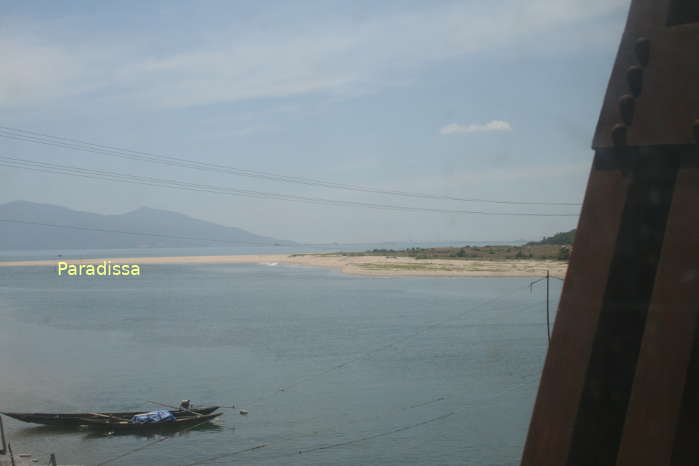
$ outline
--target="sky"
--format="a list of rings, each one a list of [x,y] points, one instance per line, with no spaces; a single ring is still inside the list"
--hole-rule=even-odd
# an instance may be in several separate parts
[[[30,2],[3,2],[0,28],[0,126],[241,169],[395,191],[497,201],[581,203],[592,159],[591,139],[628,10],[629,0],[375,1],[244,2],[224,1],[103,2],[42,0]],[[580,206],[501,204],[411,197],[320,187],[125,159],[0,137],[0,156],[220,187],[305,197],[438,210],[392,210],[269,199],[123,183],[0,166],[0,203],[25,200],[108,214],[121,213],[145,206],[177,212],[271,237],[307,242],[452,241],[500,241],[534,239],[576,227]],[[478,215],[465,212],[564,214],[565,216]]]

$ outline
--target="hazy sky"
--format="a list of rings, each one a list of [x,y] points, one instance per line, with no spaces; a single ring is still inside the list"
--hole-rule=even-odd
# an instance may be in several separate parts
[[[3,2],[0,32],[0,125],[247,169],[397,190],[501,200],[581,202],[592,157],[590,142],[628,8],[629,0],[590,0],[275,2],[204,1],[200,2],[87,2],[49,1]],[[577,217],[501,217],[324,206],[132,185],[0,167],[0,203],[21,199],[104,213],[120,213],[143,206],[172,210],[265,235],[301,241],[341,242],[529,239],[575,227]],[[499,205],[405,198],[320,188],[132,161],[0,138],[0,155],[204,184],[304,196],[445,209],[511,212],[577,213],[580,207]]]

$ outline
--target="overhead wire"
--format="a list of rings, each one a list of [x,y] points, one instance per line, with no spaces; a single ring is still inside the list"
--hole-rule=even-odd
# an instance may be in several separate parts
[[[453,411],[412,424],[402,426],[386,431],[342,442],[317,446],[303,450],[299,450],[290,454],[284,454],[270,459],[276,459],[295,455],[312,453],[317,451],[326,450],[359,443],[417,428],[425,425],[443,420],[454,415],[457,411]],[[246,452],[252,451],[261,447],[258,446],[225,454],[218,455],[187,464],[186,466],[196,466],[213,463],[220,459],[227,458]],[[261,446],[267,446],[265,443]]]
[[[441,421],[465,410],[469,409],[475,405],[481,406],[486,402],[490,402],[498,400],[504,395],[510,392],[521,389],[523,382],[503,390],[496,395],[492,395],[485,398],[474,399],[447,412],[429,419],[406,425],[401,426],[385,431],[341,442],[328,443],[283,453],[273,456],[266,456],[260,459],[264,461],[276,460],[301,454],[327,450],[364,442],[420,427],[435,422]],[[205,464],[221,464],[219,460],[235,456],[243,452],[238,450],[233,452],[220,454],[202,459],[192,463],[189,463],[185,466],[197,466]],[[278,447],[300,439],[298,435],[290,437],[283,438],[279,441],[275,442],[268,441],[262,444],[266,447]],[[342,424],[350,424],[361,422],[362,418]],[[424,404],[428,405],[438,401],[442,401],[441,397]],[[325,432],[333,432],[336,430],[328,430]]]
[[[195,466],[214,462],[219,459],[228,458],[241,454],[261,449],[268,446],[265,444],[260,444],[255,446],[239,450],[232,452],[210,457],[204,460],[189,463],[184,466]]]
[[[204,188],[204,190],[213,188],[222,193],[228,194],[232,192],[224,188],[180,182],[176,180],[167,180],[148,177],[142,177],[99,170],[79,169],[79,168],[26,160],[9,157],[4,157],[5,165],[16,166],[20,168],[25,168],[51,171],[55,173],[82,176],[96,178],[106,178],[113,181],[135,182],[140,184],[147,183],[154,183],[158,186],[195,189]],[[340,369],[364,357],[394,346],[400,342],[418,335],[443,322],[438,322],[424,328],[417,332],[399,341],[395,341],[371,351],[363,354],[359,357],[334,366],[327,370],[313,376],[314,377],[325,374],[331,371]],[[400,428],[396,430],[349,442],[352,443],[393,433],[406,429]],[[324,446],[309,450],[308,452],[345,445],[346,442],[327,446]],[[369,205],[373,207],[397,209],[406,208],[403,206]],[[245,192],[249,194],[268,196],[275,193]],[[477,213],[484,214],[483,212],[463,211],[446,211],[452,213]],[[445,209],[428,209],[432,211],[445,212]],[[320,202],[339,202],[324,199]],[[421,425],[432,420],[416,424],[412,427]],[[363,206],[369,206],[365,203],[359,203]],[[166,439],[159,439],[156,443]],[[297,201],[299,197],[294,196]],[[308,198],[303,200],[312,200]],[[234,190],[239,194],[238,190]],[[421,208],[418,210],[426,210]]]
[[[361,423],[365,424],[378,419],[383,419],[387,416],[394,415],[411,410],[440,403],[446,400],[447,396],[440,396],[427,401],[413,403],[409,405],[399,406],[384,410],[379,414],[375,414],[371,416],[364,416],[357,418],[343,418],[342,427]],[[321,432],[316,431],[310,432],[295,432],[290,435],[277,437],[274,441],[276,446],[281,442],[285,443],[294,440],[310,437],[317,437]],[[303,425],[307,425],[325,418],[324,416],[313,416],[300,419],[296,419],[290,421],[296,428]],[[324,429],[322,433],[326,433],[337,432],[337,426]],[[272,440],[262,439],[269,444]]]
[[[416,403],[406,406],[397,407],[383,412],[379,415],[367,416],[347,420],[343,420],[342,427],[359,423],[364,423],[385,417],[392,414],[427,406],[444,401],[447,397],[441,396],[430,400]],[[314,437],[322,433],[314,430],[312,433],[295,432],[290,435],[271,438],[267,437],[261,440],[249,439],[255,443],[260,442],[265,442],[258,444],[267,447],[277,447],[309,437]],[[199,464],[212,463],[216,460],[234,456],[258,448],[259,446],[251,449],[237,450],[232,452],[220,454],[185,465],[192,466]],[[294,425],[307,424],[312,421],[318,419],[317,417],[292,421]],[[337,432],[337,427],[325,429],[321,432],[323,433]]]
[[[570,206],[580,206],[582,203],[549,201],[499,200],[480,198],[473,198],[377,188],[363,185],[339,183],[318,179],[303,177],[283,175],[269,172],[239,168],[227,165],[204,162],[178,157],[122,148],[114,146],[93,143],[85,141],[0,125],[0,136],[9,139],[86,152],[101,155],[139,161],[219,173],[225,173],[243,177],[249,177],[287,183],[291,183],[333,189],[432,200],[511,205]]]
[[[233,188],[186,182],[177,180],[134,175],[94,169],[89,169],[20,158],[3,155],[0,159],[0,166],[87,178],[166,188],[263,199],[270,199],[333,206],[368,208],[374,209],[398,211],[495,216],[552,217],[578,217],[575,213],[554,214],[530,212],[501,212],[462,210],[398,205],[320,198]]]
[[[329,188],[425,199],[517,205],[543,205],[578,206],[580,203],[516,201],[503,201],[473,198],[463,198],[393,190],[386,190],[359,185],[343,184],[308,178],[286,176],[219,165],[90,143],[0,126],[0,137],[131,159],[200,170],[223,172],[264,179]],[[106,171],[80,168],[10,157],[0,157],[2,166],[66,175],[151,186],[257,198],[312,203],[329,205],[405,211],[416,211],[459,214],[509,216],[566,217],[578,214],[551,214],[531,212],[494,212],[393,205],[319,198],[198,184],[169,179],[139,176]],[[452,416],[456,412],[450,412],[440,416],[399,428],[349,441],[320,446],[298,452],[307,453],[339,447],[381,437],[414,428]],[[443,323],[439,321],[413,334],[365,353],[360,357],[341,363],[311,377],[316,377],[340,369],[369,355],[385,350]],[[142,233],[103,229],[71,227],[77,229],[126,234],[135,234],[183,239],[222,242],[229,241],[169,235]],[[103,465],[168,439],[167,437],[98,464]],[[240,454],[262,448],[267,445],[260,445],[230,454]],[[0,221],[43,225],[38,222],[25,222],[1,218]],[[42,224],[48,226],[63,228],[67,225]],[[26,134],[11,134],[10,130]],[[198,462],[189,465],[205,464]]]

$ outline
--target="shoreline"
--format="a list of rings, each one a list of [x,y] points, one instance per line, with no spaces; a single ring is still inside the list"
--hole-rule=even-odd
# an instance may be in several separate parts
[[[409,257],[363,256],[347,256],[327,254],[303,254],[299,255],[277,254],[252,254],[250,255],[140,257],[103,258],[17,261],[0,261],[0,267],[57,266],[58,262],[66,262],[70,264],[100,264],[109,260],[113,264],[163,265],[172,264],[258,264],[263,265],[282,264],[295,266],[329,268],[350,275],[386,277],[499,277],[508,278],[545,276],[547,269],[553,277],[564,278],[568,264],[564,261],[536,259],[497,260],[460,259],[417,259]]]

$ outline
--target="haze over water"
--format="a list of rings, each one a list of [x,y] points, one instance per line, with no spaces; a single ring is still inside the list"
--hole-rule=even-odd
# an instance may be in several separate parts
[[[442,464],[513,465],[518,463],[547,346],[543,288],[526,288],[531,279],[427,278],[370,278],[350,276],[322,269],[259,265],[147,265],[139,278],[58,278],[53,267],[0,268],[0,411],[97,411],[157,408],[146,400],[174,403],[187,397],[197,404],[234,405],[251,411],[247,417],[230,408],[216,425],[187,432],[121,459],[113,464],[185,464],[264,444],[264,448],[217,460],[227,464],[321,464],[342,465],[387,464]],[[101,436],[87,431],[57,431],[5,419],[6,432],[16,451],[31,451],[41,459],[54,451],[61,463],[95,464],[162,437],[130,435]],[[552,281],[552,309],[557,302],[561,284]],[[451,413],[449,417],[406,428]]]

